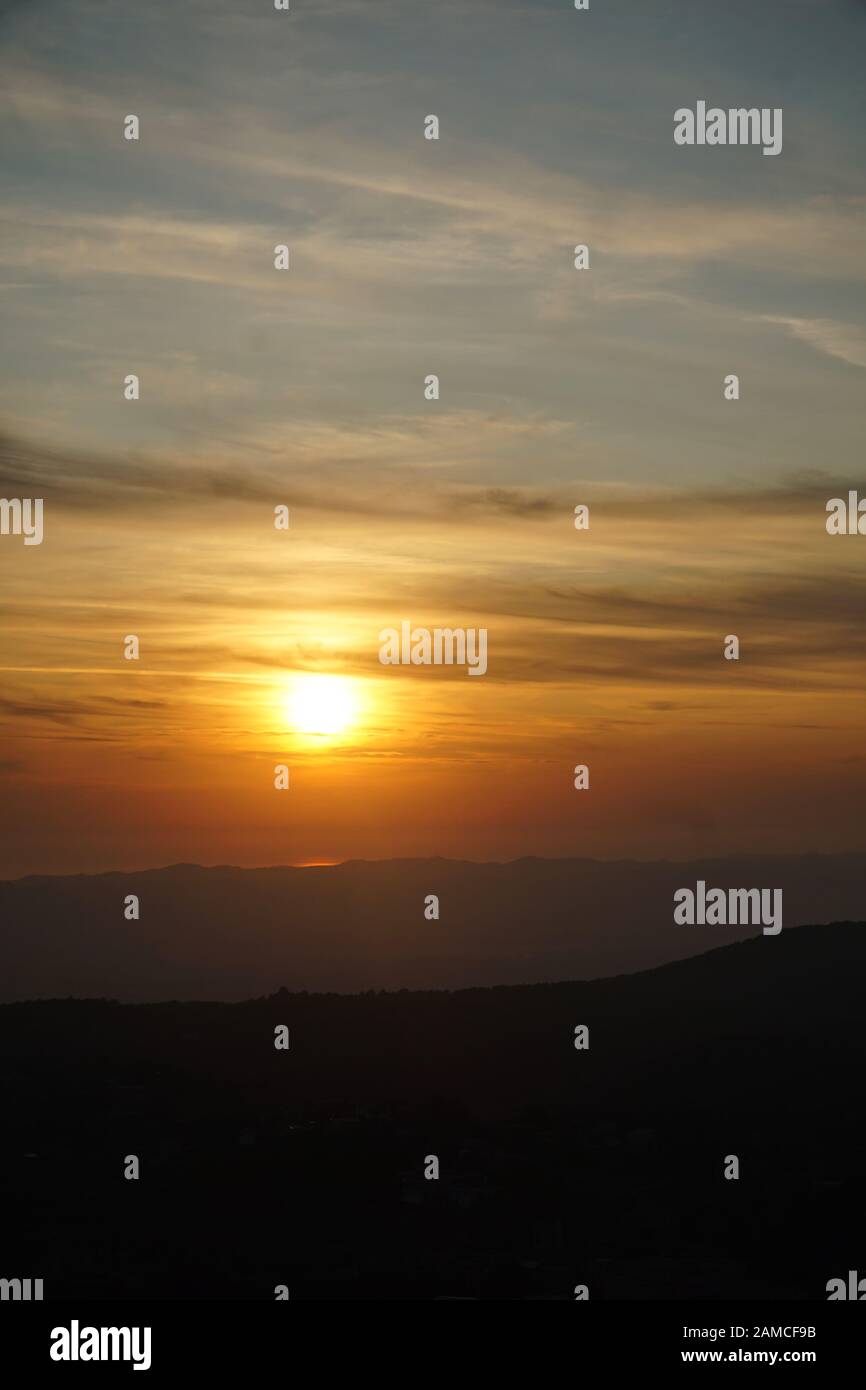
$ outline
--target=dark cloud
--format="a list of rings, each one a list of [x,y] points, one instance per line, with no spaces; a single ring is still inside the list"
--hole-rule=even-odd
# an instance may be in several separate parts
[[[854,481],[816,471],[789,477],[775,486],[745,487],[740,484],[675,491],[616,487],[597,481],[553,488],[512,488],[447,484],[427,480],[409,463],[403,468],[323,461],[304,469],[283,458],[269,465],[251,464],[246,456],[230,466],[156,459],[133,454],[107,457],[39,446],[5,434],[0,436],[0,496],[42,496],[58,507],[98,512],[145,506],[170,512],[199,501],[273,507],[279,499],[298,509],[357,517],[393,517],[424,523],[439,519],[470,524],[499,516],[538,521],[559,520],[573,511],[575,491],[589,506],[603,507],[607,518],[654,523],[718,514],[748,518],[764,509],[776,518],[823,508],[829,496],[846,495]]]
[[[67,702],[63,704],[29,699],[16,699],[12,697],[0,697],[0,714],[30,719],[61,723],[73,723],[85,712],[83,707],[76,708]]]

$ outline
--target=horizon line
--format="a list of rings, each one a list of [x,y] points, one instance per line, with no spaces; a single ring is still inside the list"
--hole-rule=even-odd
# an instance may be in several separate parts
[[[758,859],[784,861],[813,859],[832,860],[866,857],[866,846],[862,849],[828,852],[818,851],[780,852],[735,851],[722,855],[681,859],[657,858],[639,859],[632,856],[623,858],[605,858],[575,855],[545,856],[531,854],[505,859],[465,859],[442,855],[412,856],[385,856],[378,858],[355,857],[342,860],[320,860],[259,865],[248,865],[227,863],[205,864],[189,861],[177,861],[166,864],[141,867],[59,873],[31,872],[11,877],[0,878],[0,884],[20,883],[30,879],[98,878],[131,874],[147,874],[164,873],[182,869],[215,872],[229,870],[240,873],[261,873],[320,868],[343,868],[355,865],[408,864],[440,863],[478,867],[498,866],[503,867],[530,862],[550,864],[577,863],[610,866],[622,865],[657,866],[711,865],[737,860],[744,861]]]

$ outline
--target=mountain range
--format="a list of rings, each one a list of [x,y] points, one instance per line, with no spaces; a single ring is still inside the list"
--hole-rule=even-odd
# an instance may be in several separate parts
[[[171,998],[235,1000],[267,994],[282,985],[292,990],[354,992],[369,989],[439,989],[596,978],[643,970],[761,933],[760,926],[681,926],[674,923],[674,892],[702,880],[710,887],[783,889],[783,932],[801,924],[860,919],[866,916],[866,855],[754,856],[687,863],[525,858],[508,863],[429,860],[353,861],[330,866],[243,869],[186,865],[90,876],[30,877],[0,882],[0,1001],[44,997],[109,997],[133,1003]],[[138,898],[139,919],[126,920],[125,905],[132,894]],[[424,908],[431,894],[438,898],[438,920],[428,920]]]

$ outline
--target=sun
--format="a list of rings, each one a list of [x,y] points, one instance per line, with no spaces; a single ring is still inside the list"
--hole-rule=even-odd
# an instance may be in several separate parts
[[[357,721],[358,701],[353,680],[345,676],[304,674],[294,678],[287,700],[287,711],[292,729],[298,733],[317,735],[333,735],[345,732]]]

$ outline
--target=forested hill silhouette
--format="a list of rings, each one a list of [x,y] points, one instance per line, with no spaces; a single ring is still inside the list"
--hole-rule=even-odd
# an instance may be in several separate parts
[[[368,1101],[449,1096],[476,1108],[498,1094],[514,1101],[574,1099],[574,1029],[589,1026],[592,1044],[580,1061],[580,1097],[612,1098],[624,1089],[638,1094],[660,1066],[678,1075],[653,1088],[671,1096],[694,1077],[694,1103],[712,1078],[712,1105],[733,1086],[742,1095],[772,1080],[775,1099],[788,1084],[795,1089],[811,1074],[834,1088],[826,1057],[837,1039],[866,1053],[866,1035],[859,1026],[866,951],[866,925],[858,922],[794,928],[775,938],[760,937],[651,970],[607,979],[441,991],[368,991],[356,995],[297,993],[282,987],[267,996],[235,1003],[184,1001],[129,1005],[110,999],[49,999],[0,1005],[0,1055],[50,1059],[52,1068],[99,1060],[101,1074],[144,1066],[242,1084],[313,1101],[333,1095]],[[286,1062],[272,1043],[277,1023],[290,1028],[291,1056]]]
[[[50,1297],[273,1298],[274,1285],[286,1283],[293,1298],[425,1298],[443,1296],[571,1298],[575,1283],[586,1282],[593,1298],[824,1298],[826,1280],[857,1265],[866,1235],[860,1108],[850,1086],[866,1065],[866,1036],[861,1026],[866,924],[842,923],[788,930],[632,976],[586,982],[447,991],[309,995],[281,991],[244,1003],[121,1004],[105,1000],[51,1000],[0,1006],[0,1103],[9,1121],[0,1166],[9,1214],[3,1239],[9,1268],[38,1269]],[[123,1182],[120,1170],[130,1152],[141,1162],[141,1182]],[[441,1164],[439,1182],[424,1181],[425,1158],[434,1153]],[[725,1158],[739,1157],[740,1181],[724,1181]],[[289,1028],[288,1050],[273,1046],[277,1026]],[[588,1027],[588,1049],[574,1048],[575,1028]]]
[[[784,932],[801,923],[859,919],[866,915],[866,855],[747,857],[681,863],[528,858],[502,864],[442,860],[352,861],[334,866],[256,869],[178,865],[163,869],[69,877],[30,877],[0,883],[0,1001],[55,996],[107,996],[132,1002],[177,998],[237,1000],[269,992],[277,980],[296,990],[429,989],[602,977],[648,968],[759,933],[757,926],[677,926],[673,920],[673,893],[702,879],[710,886],[784,889]],[[125,920],[124,903],[130,894],[140,899],[140,920]],[[425,919],[425,899],[434,893],[439,899],[439,920]]]

